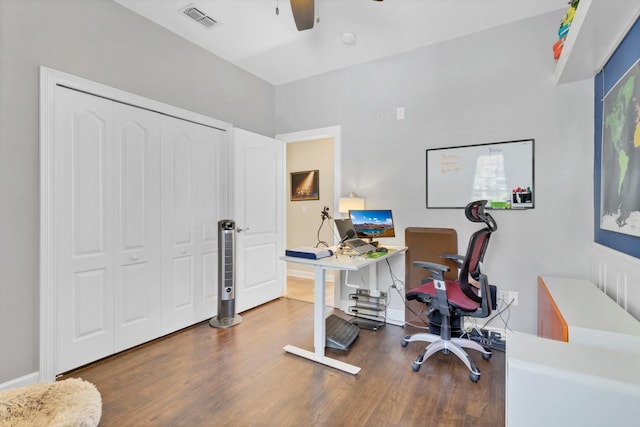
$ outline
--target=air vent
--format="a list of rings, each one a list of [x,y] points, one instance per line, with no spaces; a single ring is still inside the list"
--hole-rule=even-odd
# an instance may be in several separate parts
[[[212,18],[201,11],[195,7],[189,7],[185,8],[182,12],[187,16],[206,27],[212,27],[218,22]]]

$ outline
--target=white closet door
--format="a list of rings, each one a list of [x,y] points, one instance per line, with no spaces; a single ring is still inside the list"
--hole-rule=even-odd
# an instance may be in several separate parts
[[[162,134],[162,276],[163,298],[163,330],[168,333],[214,316],[217,304],[217,222],[224,209],[223,203],[226,198],[226,172],[222,164],[226,132],[163,115],[161,124]]]
[[[114,320],[115,324],[114,350],[117,352],[161,336],[161,308],[160,241],[161,224],[160,219],[160,114],[114,102],[114,140],[112,145],[115,152],[114,178],[115,192],[115,248],[116,252]]]
[[[283,211],[284,199],[283,142],[240,129],[234,129],[234,194],[237,232],[236,247],[236,310],[241,312],[282,296],[283,288],[283,264],[278,258],[284,253],[283,242],[284,216]]]
[[[63,372],[113,353],[113,284],[114,280],[113,245],[113,205],[112,174],[114,161],[110,144],[112,137],[112,105],[110,101],[57,86],[56,91],[55,141],[56,235],[56,296],[57,348],[55,372]]]
[[[227,218],[229,209],[228,202],[229,185],[228,174],[227,136],[226,131],[198,125],[202,133],[197,144],[197,157],[196,166],[198,187],[197,222],[197,245],[200,258],[200,281],[195,293],[196,297],[195,315],[197,321],[211,318],[217,314],[218,289],[218,221]]]

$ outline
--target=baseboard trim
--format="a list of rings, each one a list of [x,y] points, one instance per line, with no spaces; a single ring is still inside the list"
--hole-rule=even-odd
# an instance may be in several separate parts
[[[4,383],[0,384],[0,391],[2,390],[15,388],[29,385],[36,384],[40,382],[40,372],[34,372],[24,376],[8,381]]]
[[[386,315],[387,313],[386,321],[389,325],[390,324],[398,326],[404,326],[405,322],[405,314],[404,310],[399,310],[391,309],[387,308]]]

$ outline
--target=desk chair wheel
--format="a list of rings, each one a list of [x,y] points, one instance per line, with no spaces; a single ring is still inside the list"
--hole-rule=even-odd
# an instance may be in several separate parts
[[[401,342],[401,346],[404,348],[407,347],[407,346],[409,342],[406,340],[404,338]]]
[[[475,383],[479,381],[480,376],[478,374],[474,373],[470,373],[469,377],[471,381]]]
[[[492,353],[482,353],[482,356],[483,360],[489,360],[491,357]]]

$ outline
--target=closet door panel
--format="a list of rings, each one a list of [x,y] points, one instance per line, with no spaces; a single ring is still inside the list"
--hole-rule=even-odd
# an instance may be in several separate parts
[[[115,288],[115,314],[116,330],[114,348],[116,352],[156,338],[161,335],[160,232],[161,223],[160,212],[160,119],[157,113],[125,105],[114,103],[114,117],[115,183],[116,202],[115,217],[115,240],[117,251],[117,262]]]
[[[113,350],[113,286],[114,274],[113,251],[113,196],[112,185],[113,156],[109,148],[112,135],[112,113],[111,102],[86,94],[59,87],[56,90],[56,111],[54,137],[55,145],[56,265],[56,323],[57,327],[55,371],[60,373],[111,354]]]
[[[217,305],[217,222],[221,219],[226,208],[227,186],[225,158],[226,152],[226,136],[225,131],[169,117],[162,117],[162,212],[164,220],[162,249],[164,312],[166,316],[165,327],[167,331],[184,327],[214,316]]]
[[[217,275],[218,267],[218,250],[217,246],[218,230],[218,221],[224,218],[225,208],[223,204],[226,199],[227,189],[225,158],[226,137],[225,132],[209,127],[199,126],[196,136],[198,153],[195,171],[197,175],[198,191],[196,247],[200,256],[200,267],[201,271],[199,287],[196,291],[196,318],[202,320],[213,317],[217,313],[218,281]]]
[[[199,274],[198,273],[199,255],[194,256],[194,234],[196,230],[196,187],[194,165],[196,161],[196,142],[190,128],[192,123],[169,117],[162,117],[161,122],[162,137],[161,141],[162,173],[161,185],[162,195],[162,213],[164,225],[162,229],[162,258],[163,320],[164,329],[166,333],[194,324],[194,293]]]

